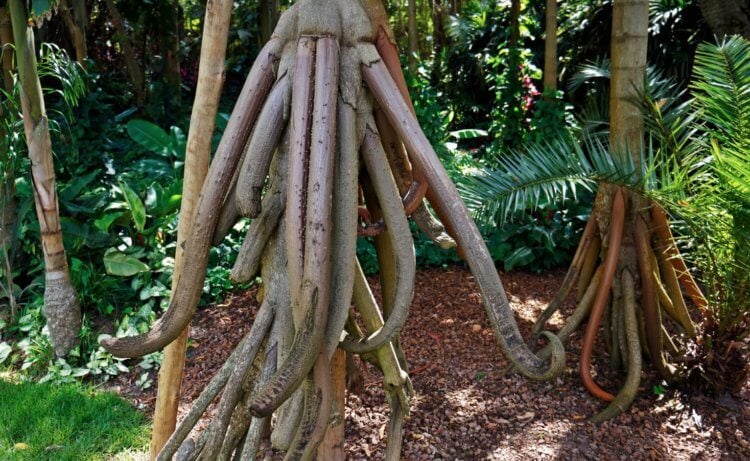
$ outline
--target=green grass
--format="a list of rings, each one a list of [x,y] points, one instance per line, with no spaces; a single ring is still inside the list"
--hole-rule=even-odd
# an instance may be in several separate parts
[[[31,383],[11,383],[0,379],[0,460],[93,460],[122,459],[122,453],[146,449],[148,444],[149,424],[146,418],[127,402],[113,393],[97,391],[77,385],[55,385]],[[17,444],[26,444],[25,449]]]

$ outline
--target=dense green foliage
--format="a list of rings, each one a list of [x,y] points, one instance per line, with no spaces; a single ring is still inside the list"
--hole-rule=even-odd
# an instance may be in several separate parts
[[[0,380],[0,458],[7,460],[95,460],[116,459],[116,454],[134,449],[144,449],[148,442],[149,427],[147,419],[127,402],[112,392],[100,392],[74,384],[61,385],[30,383],[12,383]]]

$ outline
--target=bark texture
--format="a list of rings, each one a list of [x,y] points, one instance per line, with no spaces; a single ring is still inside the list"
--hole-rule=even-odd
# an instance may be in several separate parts
[[[177,239],[183,242],[190,231],[195,208],[199,197],[200,191],[208,169],[211,144],[217,110],[225,73],[224,66],[228,33],[232,7],[232,2],[228,0],[209,0],[206,7],[197,86],[187,141],[184,171],[182,198]],[[151,460],[155,458],[175,429],[187,340],[188,327],[184,329],[179,338],[165,348],[163,362],[159,373],[158,388],[150,450]],[[180,278],[184,265],[184,253],[181,245],[177,245],[172,289],[176,288],[176,281]]]
[[[44,311],[54,352],[60,356],[65,355],[78,344],[78,336],[81,326],[81,309],[71,280],[62,238],[50,135],[41,86],[38,75],[34,44],[33,28],[26,25],[27,13],[24,4],[19,0],[11,0],[9,3],[16,46],[22,109],[24,117],[24,126],[31,166],[34,201],[40,229],[45,266],[45,296]]]

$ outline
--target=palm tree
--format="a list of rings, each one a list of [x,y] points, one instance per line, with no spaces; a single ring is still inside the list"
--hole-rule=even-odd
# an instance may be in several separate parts
[[[732,390],[747,377],[747,348],[740,340],[748,334],[748,269],[750,261],[747,251],[750,202],[750,168],[746,159],[750,124],[750,43],[735,37],[716,46],[703,43],[697,52],[693,90],[695,99],[686,102],[683,94],[666,94],[664,81],[654,83],[630,101],[643,100],[639,114],[631,113],[632,119],[641,118],[650,142],[640,142],[641,135],[631,131],[632,146],[618,144],[617,125],[613,123],[610,141],[588,136],[580,146],[566,138],[530,147],[524,152],[498,159],[501,169],[467,180],[463,192],[481,215],[503,219],[543,198],[565,197],[580,188],[599,189],[593,213],[561,290],[534,327],[537,332],[578,282],[579,302],[576,311],[557,335],[564,341],[589,314],[586,352],[603,316],[605,340],[613,365],[628,368],[628,379],[614,402],[621,407],[611,405],[594,420],[613,416],[629,404],[622,395],[632,399],[638,386],[641,351],[647,351],[653,365],[665,379],[697,377],[719,390]],[[697,265],[709,299],[704,298],[678,253],[666,219],[665,208],[681,219],[692,241],[692,259]],[[601,269],[594,270],[601,246],[611,255],[614,223],[623,228],[619,256],[607,291],[600,289],[607,279],[607,255]],[[682,290],[690,297],[704,321],[702,331],[692,324]],[[699,354],[689,354],[686,341],[699,336]],[[608,211],[627,204],[630,211],[617,217]],[[592,310],[598,294],[605,300],[598,315]],[[636,289],[643,293],[638,304],[635,299]],[[582,366],[583,375],[588,375],[588,362]],[[598,395],[605,396],[589,383]]]

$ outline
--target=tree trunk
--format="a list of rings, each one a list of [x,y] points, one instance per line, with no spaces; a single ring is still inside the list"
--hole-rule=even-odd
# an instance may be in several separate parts
[[[60,356],[64,355],[77,345],[79,332],[81,327],[81,310],[75,289],[72,285],[62,238],[50,136],[41,86],[38,75],[34,44],[34,35],[32,27],[27,26],[27,13],[22,0],[10,0],[9,3],[16,46],[21,98],[25,132],[31,163],[32,182],[35,205],[39,222],[45,266],[45,295],[44,311],[54,352]]]
[[[706,21],[714,34],[721,38],[730,35],[741,35],[746,39],[750,40],[750,2],[747,0],[698,0],[697,2]]]
[[[416,13],[416,0],[408,0],[408,65],[409,71],[413,76],[416,72],[417,66],[418,43]]]
[[[616,153],[624,153],[627,148],[636,160],[643,147],[644,132],[642,112],[634,101],[638,100],[644,84],[647,61],[648,17],[648,0],[620,0],[614,2],[613,15],[611,63],[610,114],[610,141]]]
[[[178,242],[184,241],[189,234],[195,207],[208,169],[214,125],[225,74],[224,65],[229,27],[233,2],[229,0],[209,0],[206,7],[197,86],[195,100],[193,106],[186,150],[182,198],[178,234]],[[151,459],[155,458],[173,432],[175,427],[185,355],[188,327],[179,338],[164,349],[164,357],[159,375],[157,397],[150,451]],[[177,245],[172,287],[174,289],[184,267],[184,256],[181,245]]]
[[[546,5],[545,36],[545,44],[544,67],[543,73],[544,75],[544,87],[545,91],[555,91],[557,88],[557,0],[547,0]]]
[[[5,131],[5,124],[0,122],[0,259],[4,280],[8,293],[11,320],[15,319],[16,309],[16,304],[12,289],[13,285],[12,261],[13,249],[15,245],[14,232],[16,218],[15,175],[15,159],[11,157],[9,139]],[[0,8],[0,48],[2,52],[2,84],[6,93],[12,94],[13,79],[12,74],[12,48],[13,41],[11,24],[9,12],[6,8]],[[0,120],[4,117],[3,109],[4,103],[4,96],[0,96]]]
[[[124,20],[117,7],[114,0],[105,0],[106,7],[116,32],[114,37],[120,45],[122,50],[128,76],[132,86],[137,106],[141,107],[145,104],[146,98],[144,75],[138,62],[128,34],[125,28]]]
[[[163,76],[166,87],[166,91],[164,95],[164,106],[165,114],[169,120],[171,114],[176,114],[179,108],[181,96],[180,49],[180,6],[177,0],[172,0],[162,6],[162,21],[160,46],[162,50],[162,55],[164,59],[164,72]]]
[[[75,49],[77,62],[84,64],[87,57],[87,47],[85,29],[87,17],[85,1],[81,0],[74,0],[74,6],[72,9],[68,0],[60,0],[60,11]]]
[[[2,56],[2,75],[3,87],[6,92],[10,92],[13,84],[12,69],[12,50],[13,40],[10,14],[8,9],[4,7],[0,9],[0,44]]]
[[[274,29],[278,21],[280,13],[280,7],[279,0],[260,0],[259,3],[260,29],[260,39],[264,45],[269,40]]]

